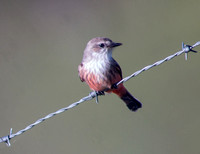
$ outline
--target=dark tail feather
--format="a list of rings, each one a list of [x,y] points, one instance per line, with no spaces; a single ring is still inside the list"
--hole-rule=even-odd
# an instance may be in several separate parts
[[[135,98],[127,91],[124,95],[123,93],[123,96],[120,97],[126,104],[129,109],[135,112],[136,111],[138,111],[136,110],[142,107],[142,104]]]

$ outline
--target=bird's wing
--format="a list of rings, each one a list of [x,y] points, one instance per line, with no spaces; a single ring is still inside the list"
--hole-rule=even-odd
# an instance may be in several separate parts
[[[78,67],[78,71],[79,77],[82,82],[86,81],[85,80],[83,76],[83,64],[81,63]]]

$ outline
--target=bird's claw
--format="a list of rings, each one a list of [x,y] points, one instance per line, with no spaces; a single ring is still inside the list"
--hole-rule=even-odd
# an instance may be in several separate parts
[[[117,89],[118,87],[116,83],[112,85],[111,88],[112,89]]]
[[[94,91],[89,94],[94,98],[95,96],[96,100],[97,105],[99,101],[98,100],[98,96],[103,95],[105,95],[104,91]]]
[[[96,91],[96,94],[99,95],[105,95],[104,91]]]

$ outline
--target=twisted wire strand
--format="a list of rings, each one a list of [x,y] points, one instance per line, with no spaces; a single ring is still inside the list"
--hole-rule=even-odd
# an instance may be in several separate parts
[[[25,128],[21,130],[14,134],[12,134],[12,127],[10,130],[10,134],[6,136],[0,138],[0,143],[3,142],[4,142],[8,145],[6,146],[11,146],[10,141],[10,139],[15,137],[16,136],[20,135],[30,129],[39,124],[47,119],[48,119],[67,110],[72,108],[86,101],[93,99],[95,96],[96,98],[96,94],[95,92],[91,92],[88,96],[82,98],[77,102],[73,103],[70,105],[64,108],[60,109],[55,112],[51,113],[40,119],[39,119],[33,123],[29,125]]]
[[[6,146],[11,146],[10,141],[10,139],[14,138],[16,136],[20,135],[30,129],[44,121],[54,116],[72,108],[86,101],[88,101],[96,97],[96,99],[98,102],[97,95],[101,95],[95,92],[91,92],[89,95],[82,98],[78,101],[68,106],[58,110],[55,112],[51,113],[29,125],[23,129],[14,134],[12,133],[12,129],[11,127],[9,135],[5,136],[0,138],[0,143],[3,142],[4,142],[8,145]],[[137,71],[129,76],[124,78],[115,85],[118,85],[122,83],[127,81],[133,77],[134,77],[145,71],[150,69],[163,63],[172,59],[177,56],[181,55],[183,53],[188,54],[188,52],[195,52],[197,51],[191,50],[195,47],[200,45],[200,40],[193,45],[191,46],[182,44],[182,50],[175,53],[163,59],[145,67],[140,70]]]
[[[193,51],[192,48],[193,48],[200,45],[200,41],[197,42],[193,45],[192,46],[186,45],[183,44],[182,49],[182,50],[175,53],[174,54],[167,57],[163,59],[152,64],[145,67],[140,70],[139,70],[127,77],[126,77],[117,83],[118,86],[120,84],[127,81],[133,77],[134,77],[138,75],[144,71],[151,69],[151,68],[159,65],[174,58],[175,57],[181,55],[183,53],[187,54],[190,51],[196,52],[197,51]]]

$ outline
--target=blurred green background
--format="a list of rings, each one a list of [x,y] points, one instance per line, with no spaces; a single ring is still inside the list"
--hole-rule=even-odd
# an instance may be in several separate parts
[[[7,135],[11,127],[14,134],[36,120],[63,107],[67,106],[88,94],[90,90],[86,84],[80,82],[77,72],[77,68],[82,58],[83,51],[87,43],[91,38],[99,36],[108,37],[117,42],[122,42],[123,46],[115,49],[113,55],[123,69],[123,77],[127,76],[140,69],[180,50],[182,41],[191,45],[200,40],[200,1],[196,0],[185,1],[175,0],[126,0],[122,1],[118,0],[91,0],[20,0],[0,0],[0,7],[0,127],[0,136]],[[143,108],[136,113],[129,111],[119,98],[113,94],[100,97],[100,102],[97,106],[94,100],[82,104],[72,109],[46,121],[27,132],[10,140],[12,145],[9,149],[5,144],[0,143],[0,154],[21,154],[25,153],[32,154],[66,153],[75,154],[79,153],[86,154],[133,154],[199,154],[200,106],[200,73],[199,69],[200,55],[191,53],[186,62],[183,55],[141,74],[125,83],[128,90],[143,103]],[[200,47],[194,48],[200,51]]]

